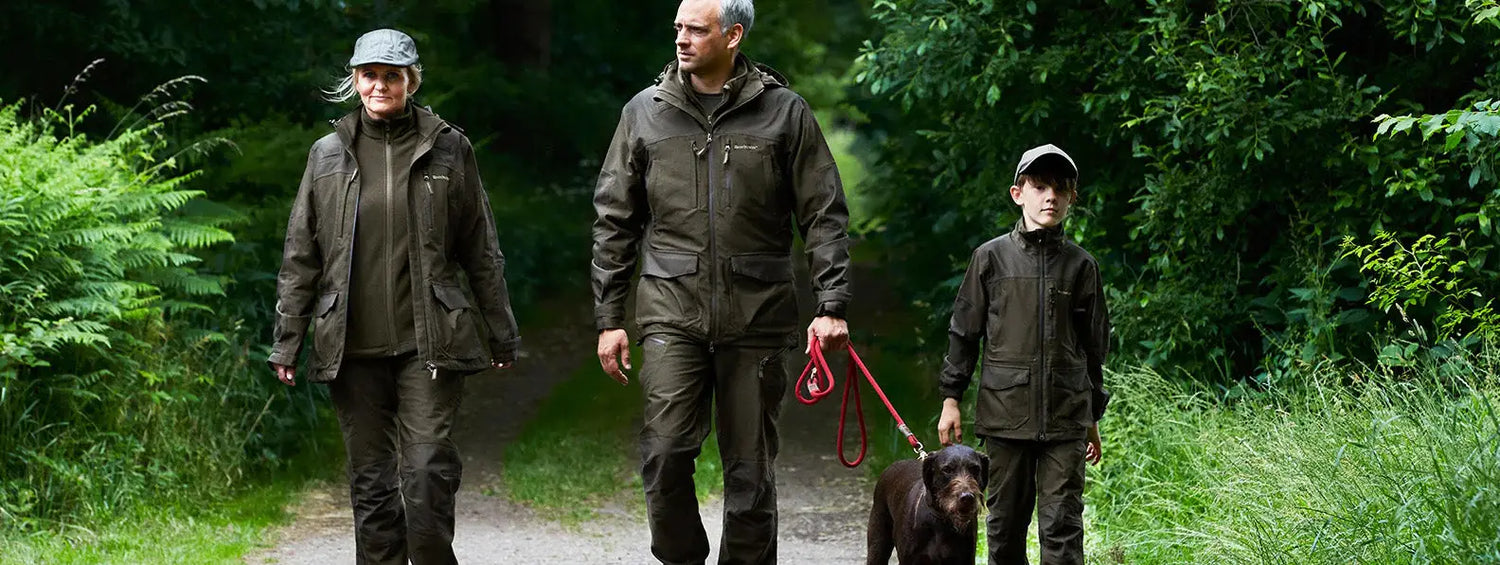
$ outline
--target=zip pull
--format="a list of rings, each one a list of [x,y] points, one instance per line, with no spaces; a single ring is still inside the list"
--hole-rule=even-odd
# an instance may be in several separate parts
[[[431,380],[436,380],[438,373],[438,369],[433,362],[429,361],[426,365],[431,373]]]
[[[434,194],[431,183],[432,178],[430,172],[425,172],[423,176],[425,185],[427,190],[430,194]]]
[[[731,145],[727,142],[726,142],[724,150],[723,164],[728,166],[730,155],[731,149]]]
[[[696,144],[696,140],[691,142],[692,151],[696,157],[701,157],[705,154],[708,147],[707,145],[701,148]]]

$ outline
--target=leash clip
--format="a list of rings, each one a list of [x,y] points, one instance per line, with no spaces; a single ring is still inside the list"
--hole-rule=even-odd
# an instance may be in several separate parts
[[[807,388],[810,394],[817,395],[821,392],[821,389],[817,382],[818,374],[818,370],[815,366],[811,370],[807,384]]]

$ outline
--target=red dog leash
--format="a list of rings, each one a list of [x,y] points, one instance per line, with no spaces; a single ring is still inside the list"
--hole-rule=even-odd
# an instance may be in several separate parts
[[[883,402],[919,459],[924,459],[927,455],[922,444],[914,435],[894,408],[869,370],[854,350],[852,344],[847,344],[847,350],[852,362],[849,366],[841,403],[841,414],[836,441],[840,462],[845,466],[851,468],[858,466],[866,456],[868,435],[858,390],[858,380],[855,371],[856,365]],[[818,340],[813,340],[811,345],[810,360],[799,377],[795,392],[798,401],[810,406],[833,392],[835,382]],[[852,390],[855,401],[861,437],[859,454],[852,463],[846,459],[844,447],[844,432],[847,419],[847,406]],[[823,376],[820,381],[819,374],[820,370]]]

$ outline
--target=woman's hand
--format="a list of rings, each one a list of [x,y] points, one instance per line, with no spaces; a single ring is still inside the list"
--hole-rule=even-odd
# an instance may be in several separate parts
[[[288,386],[295,386],[295,366],[290,366],[277,364],[273,364],[276,375],[279,381]]]

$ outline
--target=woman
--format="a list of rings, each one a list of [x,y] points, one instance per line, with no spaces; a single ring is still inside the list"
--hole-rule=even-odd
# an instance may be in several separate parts
[[[359,563],[453,563],[454,497],[460,482],[461,462],[449,435],[467,374],[487,368],[508,369],[516,357],[519,339],[508,296],[494,223],[469,140],[456,128],[409,100],[423,80],[413,40],[402,32],[386,29],[368,32],[357,40],[348,75],[329,94],[330,101],[343,102],[358,96],[361,106],[333,124],[334,131],[313,144],[289,221],[279,279],[275,342],[268,360],[280,380],[292,387],[300,346],[311,321],[313,336],[310,381],[328,383],[346,446]],[[462,289],[460,271],[466,276],[471,293]]]

